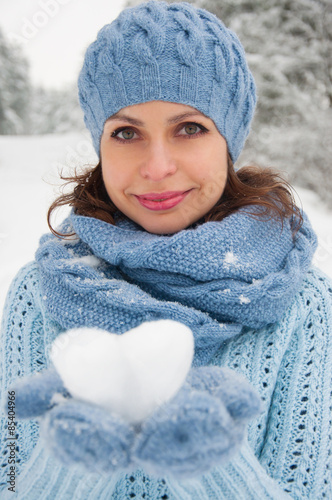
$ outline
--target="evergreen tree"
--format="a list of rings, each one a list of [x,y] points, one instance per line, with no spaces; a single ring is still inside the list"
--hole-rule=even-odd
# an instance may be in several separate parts
[[[76,85],[62,90],[52,90],[31,86],[28,63],[21,50],[18,46],[8,42],[0,29],[0,135],[60,133],[84,128],[83,118],[78,101]]]
[[[27,61],[17,46],[8,42],[0,29],[0,134],[15,134],[24,132],[28,114],[30,91],[30,87],[28,74],[29,68]]]
[[[83,114],[79,105],[76,84],[67,88],[59,90],[47,89],[37,87],[32,89],[29,117],[29,128],[31,134],[38,134],[61,133],[84,129]]]

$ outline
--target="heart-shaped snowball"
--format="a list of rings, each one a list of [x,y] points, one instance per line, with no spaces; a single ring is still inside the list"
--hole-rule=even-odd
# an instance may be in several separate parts
[[[143,323],[139,326],[122,334],[114,334],[100,329],[84,328],[70,330],[60,335],[54,342],[51,349],[51,359],[65,386],[73,397],[96,404],[118,414],[131,423],[139,423],[152,413],[156,408],[170,399],[176,394],[184,382],[192,363],[194,352],[194,338],[191,330],[180,322],[169,320],[161,320]]]

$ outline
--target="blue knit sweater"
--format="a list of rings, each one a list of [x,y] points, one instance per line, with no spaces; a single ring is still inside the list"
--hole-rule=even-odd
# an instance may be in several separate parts
[[[256,330],[246,328],[237,336],[225,342],[210,362],[219,366],[227,366],[244,375],[260,393],[265,403],[264,413],[251,423],[248,430],[248,438],[240,453],[225,466],[216,468],[195,480],[179,481],[151,478],[140,469],[127,474],[119,473],[111,477],[99,473],[83,474],[77,469],[63,467],[42,448],[37,420],[17,421],[17,436],[15,455],[15,493],[8,490],[10,466],[8,462],[12,452],[7,440],[8,415],[1,415],[1,465],[0,498],[39,499],[151,499],[271,499],[315,499],[332,498],[332,443],[332,386],[332,350],[331,341],[332,321],[331,302],[332,286],[330,281],[320,270],[310,270],[305,278],[301,291],[295,296],[286,313],[278,324]],[[41,291],[39,269],[35,262],[24,267],[14,280],[8,295],[2,322],[1,355],[1,398],[7,398],[6,388],[17,378],[43,370],[49,363],[47,348],[59,333],[60,327],[47,315]]]

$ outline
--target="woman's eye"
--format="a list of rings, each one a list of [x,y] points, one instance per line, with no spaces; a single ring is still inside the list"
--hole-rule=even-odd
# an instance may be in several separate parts
[[[129,140],[134,139],[135,133],[132,129],[126,128],[122,128],[124,129],[118,129],[114,131],[111,135],[111,137],[116,139],[123,140]]]
[[[120,133],[124,139],[133,139],[135,134],[135,132],[131,130],[125,130],[121,132]]]
[[[184,128],[187,134],[192,135],[196,133],[199,129],[197,125],[192,124],[190,125],[186,125]]]
[[[179,135],[186,136],[184,137],[193,136],[198,136],[207,132],[208,130],[202,125],[201,125],[194,123],[188,123],[181,128]]]

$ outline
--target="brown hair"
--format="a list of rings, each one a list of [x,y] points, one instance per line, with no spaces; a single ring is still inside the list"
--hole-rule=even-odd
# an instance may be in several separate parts
[[[228,154],[228,169],[226,186],[222,195],[215,206],[198,222],[219,221],[242,207],[250,206],[263,208],[258,212],[253,209],[252,216],[257,217],[262,216],[272,218],[278,218],[282,221],[288,218],[292,219],[294,233],[301,227],[302,221],[301,212],[294,202],[291,185],[273,169],[256,166],[246,166],[235,172],[230,156]],[[73,207],[76,214],[96,218],[114,225],[114,213],[119,211],[108,196],[102,177],[101,163],[99,162],[95,167],[82,174],[77,174],[72,177],[60,177],[67,182],[65,186],[72,183],[76,184],[71,192],[60,196],[53,202],[48,211],[47,220],[49,227],[53,234],[60,237],[70,236],[56,231],[51,225],[51,216],[57,208],[67,205]]]

